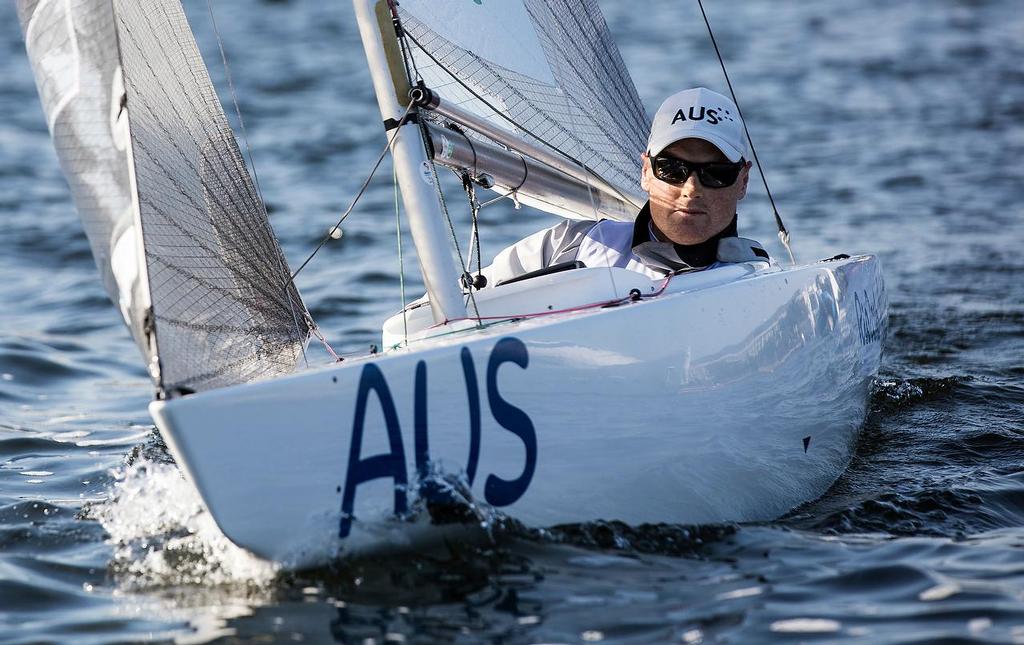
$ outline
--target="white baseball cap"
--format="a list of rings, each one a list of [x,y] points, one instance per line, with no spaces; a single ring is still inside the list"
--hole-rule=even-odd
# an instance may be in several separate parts
[[[729,98],[703,87],[681,91],[671,96],[662,103],[654,117],[648,142],[648,153],[654,157],[676,141],[688,138],[703,139],[716,146],[730,161],[735,162],[746,156],[747,147],[743,124],[737,107]]]

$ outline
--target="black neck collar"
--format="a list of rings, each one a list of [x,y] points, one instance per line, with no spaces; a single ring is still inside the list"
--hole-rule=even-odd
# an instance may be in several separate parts
[[[728,237],[738,237],[737,218],[735,214],[730,223],[721,231],[707,240],[697,244],[691,245],[672,244],[673,249],[680,260],[690,267],[702,267],[707,266],[715,262],[717,258],[719,240]],[[650,242],[665,244],[651,236],[651,220],[650,205],[648,201],[640,211],[635,221],[632,245],[635,251],[639,245]]]

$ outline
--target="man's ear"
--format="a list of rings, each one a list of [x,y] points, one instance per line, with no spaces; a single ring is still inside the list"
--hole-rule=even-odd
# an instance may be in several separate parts
[[[737,201],[741,200],[745,197],[749,180],[749,175],[752,165],[752,161],[747,161],[741,176],[741,186]]]
[[[641,154],[642,164],[640,183],[642,189],[646,192],[650,192],[649,188],[652,172],[649,156],[646,151]]]

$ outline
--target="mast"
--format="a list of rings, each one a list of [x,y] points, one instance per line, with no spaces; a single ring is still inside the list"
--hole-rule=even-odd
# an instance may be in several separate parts
[[[399,186],[408,216],[435,322],[441,323],[466,316],[466,309],[459,283],[461,273],[451,254],[443,214],[440,208],[435,180],[418,125],[408,120],[399,126],[391,148]],[[398,53],[390,13],[386,0],[352,0],[382,119],[387,124],[397,123],[405,115],[410,99],[400,92],[408,87],[405,71],[400,59],[389,58],[385,46],[385,37],[392,43],[392,52]]]

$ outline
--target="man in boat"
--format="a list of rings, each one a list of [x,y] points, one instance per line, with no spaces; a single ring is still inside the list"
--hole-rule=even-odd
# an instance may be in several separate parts
[[[642,155],[641,187],[650,197],[633,222],[570,220],[538,232],[501,251],[483,272],[490,286],[527,274],[581,262],[588,267],[620,266],[658,279],[674,273],[706,269],[725,263],[769,261],[768,253],[755,241],[738,237],[736,206],[746,193],[751,163],[746,160],[746,134],[737,107],[729,98],[705,88],[692,88],[674,94],[661,105],[653,121],[646,151]]]

